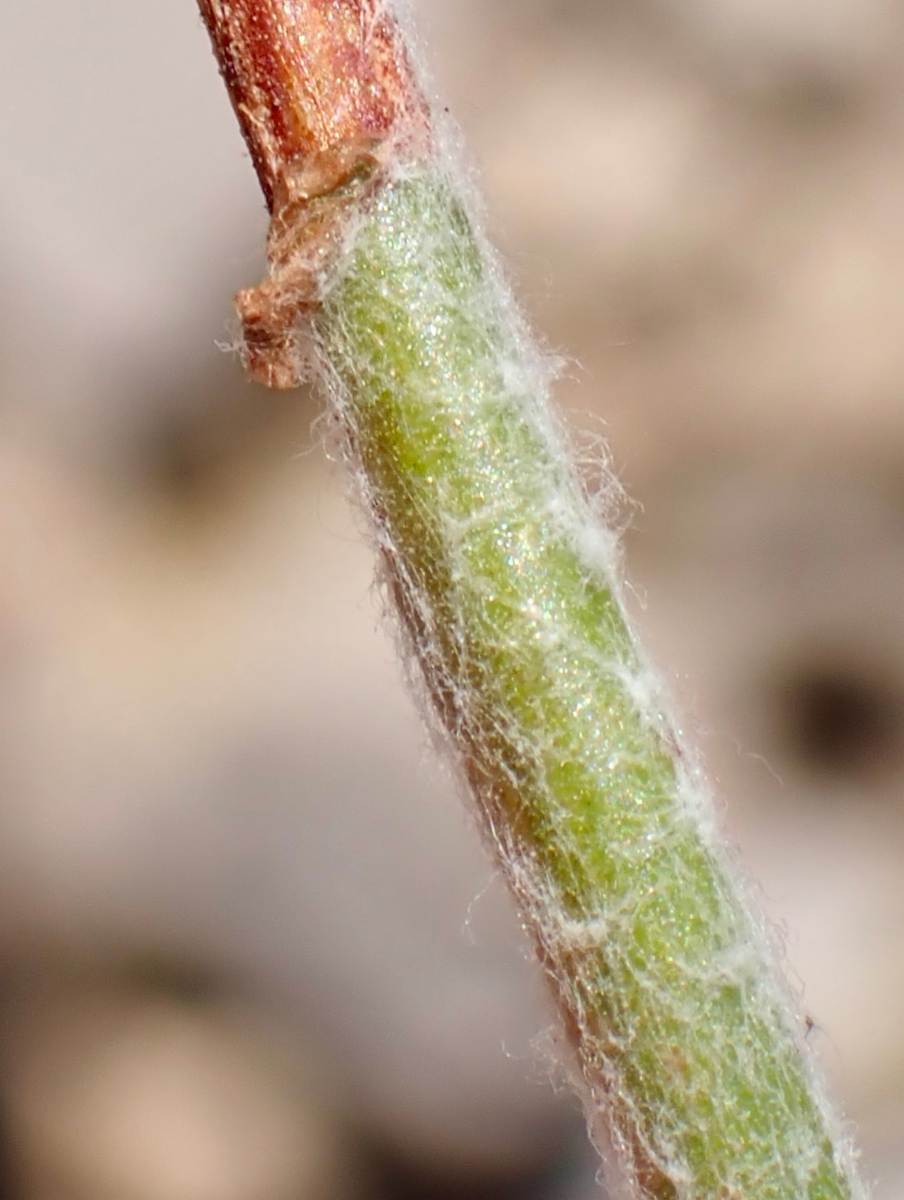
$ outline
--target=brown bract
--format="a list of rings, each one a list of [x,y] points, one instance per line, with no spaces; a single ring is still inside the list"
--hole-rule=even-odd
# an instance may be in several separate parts
[[[303,370],[304,315],[317,301],[341,241],[344,222],[384,175],[389,164],[400,157],[419,159],[427,153],[429,138],[427,107],[418,89],[400,30],[384,0],[198,0],[271,213],[268,242],[269,276],[260,286],[240,292],[235,301],[243,324],[245,362],[253,377],[271,386],[290,387],[299,383]]]

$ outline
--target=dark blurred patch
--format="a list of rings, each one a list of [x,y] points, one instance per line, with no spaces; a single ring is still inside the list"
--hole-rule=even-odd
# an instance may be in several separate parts
[[[791,762],[809,772],[827,776],[833,775],[850,780],[866,779],[898,771],[904,767],[904,693],[876,668],[813,661],[802,665],[785,674],[775,688],[782,737]]]
[[[177,396],[148,407],[157,414],[156,421],[147,428],[137,447],[136,475],[174,505],[188,510],[204,507],[206,501],[234,486],[237,476],[267,474],[275,447],[285,457],[310,445],[309,427],[317,411],[307,391],[277,392],[245,381],[234,363],[232,372],[220,380],[207,382],[207,386],[186,385],[184,392],[193,401],[180,404]]]
[[[819,151],[826,141],[856,127],[857,123],[869,119],[870,112],[864,87],[857,85],[857,81],[812,69],[803,69],[783,74],[765,83],[756,79],[732,77],[718,81],[727,98],[735,100],[754,121],[758,121],[779,146],[783,141],[801,156]]]
[[[397,1155],[383,1145],[370,1144],[365,1155],[368,1173],[374,1184],[373,1200],[561,1200],[568,1199],[606,1200],[606,1192],[592,1182],[599,1167],[599,1160],[587,1141],[582,1118],[575,1114],[575,1120],[544,1162],[526,1172],[497,1174],[428,1170]]]
[[[148,951],[142,954],[134,956],[124,964],[119,973],[120,981],[123,985],[150,996],[164,996],[186,1005],[208,1005],[234,995],[236,989],[233,981],[225,979],[217,971],[205,969],[199,962],[177,959],[167,954]]]
[[[25,1194],[24,1189],[17,1182],[12,1158],[6,1111],[0,1108],[0,1200],[22,1200]]]

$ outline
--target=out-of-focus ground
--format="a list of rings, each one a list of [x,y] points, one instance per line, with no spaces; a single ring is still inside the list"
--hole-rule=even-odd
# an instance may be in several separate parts
[[[342,474],[310,431],[317,400],[260,392],[224,353],[232,291],[259,276],[262,204],[191,0],[3,0],[0,9],[0,785],[0,1190],[22,1200],[328,1200],[478,1197],[585,1200],[596,1193],[574,1102],[548,1085],[548,1057],[536,1042],[551,1019],[512,912],[404,693],[370,592],[370,557],[344,501]],[[627,548],[639,622],[712,769],[728,826],[786,943],[814,1027],[811,1036],[861,1141],[878,1200],[904,1199],[904,4],[879,0],[418,0],[426,58],[480,168],[493,232],[540,334],[567,362],[558,398],[591,440],[603,434],[630,497]]]

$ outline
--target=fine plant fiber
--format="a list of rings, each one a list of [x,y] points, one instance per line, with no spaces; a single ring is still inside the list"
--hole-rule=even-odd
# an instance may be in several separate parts
[[[742,898],[719,841],[706,788],[664,711],[657,684],[624,617],[617,536],[600,525],[593,500],[578,481],[547,403],[550,369],[537,352],[445,164],[400,165],[366,202],[348,231],[345,252],[313,317],[313,341],[373,528],[383,584],[407,651],[476,800],[480,821],[513,891],[563,1013],[568,1046],[613,1187],[628,1195],[686,1200],[835,1200],[863,1196],[848,1144],[828,1109],[803,1043],[803,1023],[775,970],[765,930]]]

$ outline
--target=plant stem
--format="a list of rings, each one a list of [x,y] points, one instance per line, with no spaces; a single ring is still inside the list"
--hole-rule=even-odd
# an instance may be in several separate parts
[[[862,1195],[803,1051],[801,1025],[772,969],[764,935],[740,898],[714,831],[708,799],[663,711],[651,676],[622,613],[614,536],[597,525],[590,502],[570,468],[546,401],[546,372],[458,195],[453,174],[432,155],[424,112],[397,29],[378,0],[200,0],[240,113],[252,86],[266,94],[274,60],[294,63],[301,129],[314,92],[347,113],[343,49],[353,42],[372,108],[315,141],[307,133],[275,156],[259,112],[243,121],[274,217],[271,281],[240,297],[253,371],[278,384],[298,379],[303,343],[309,343],[335,403],[372,523],[384,581],[432,703],[468,778],[486,833],[513,889],[555,991],[587,1099],[591,1124],[629,1194],[702,1200],[835,1200]],[[295,40],[333,20],[333,36],[301,67]],[[312,164],[320,172],[317,187],[290,194],[292,179],[312,178]],[[286,86],[282,85],[277,112],[285,128]],[[257,39],[234,37],[237,20]],[[242,92],[230,54],[241,59]]]

